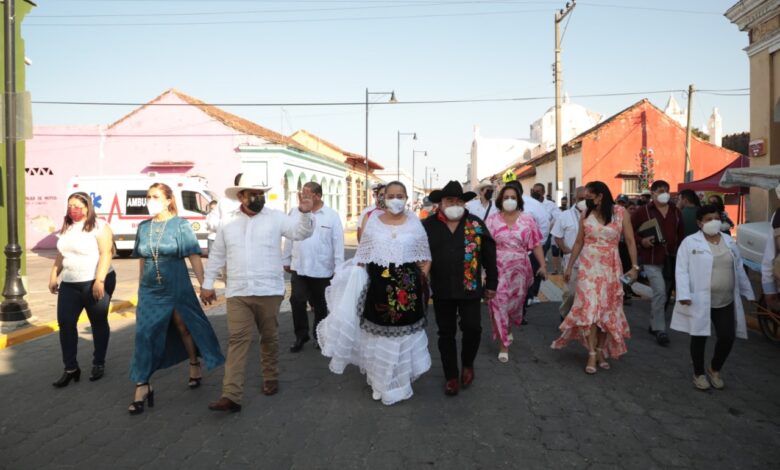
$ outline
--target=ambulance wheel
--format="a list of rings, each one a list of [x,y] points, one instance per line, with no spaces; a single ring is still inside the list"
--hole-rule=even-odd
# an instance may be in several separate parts
[[[775,343],[780,343],[780,319],[775,316],[778,314],[772,314],[776,317],[773,318],[768,316],[762,315],[758,317],[759,323],[762,331],[766,338]]]

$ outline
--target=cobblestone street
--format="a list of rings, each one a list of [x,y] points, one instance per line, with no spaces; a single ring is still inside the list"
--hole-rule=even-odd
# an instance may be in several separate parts
[[[127,378],[134,328],[132,320],[115,323],[109,351],[107,377],[93,384],[86,380],[92,343],[82,339],[80,353],[84,380],[57,391],[49,384],[60,375],[58,337],[54,334],[0,351],[0,417],[0,467],[9,469],[66,468],[225,468],[390,468],[770,468],[776,464],[776,450],[780,444],[780,383],[777,366],[778,348],[753,331],[749,341],[738,341],[723,373],[728,387],[723,391],[699,392],[691,384],[687,336],[673,334],[670,348],[659,348],[645,330],[645,301],[626,308],[634,336],[627,354],[610,369],[589,377],[584,372],[585,352],[578,344],[556,352],[547,347],[556,335],[557,303],[548,302],[531,307],[528,325],[518,334],[507,364],[498,363],[486,316],[474,385],[453,398],[445,397],[433,325],[428,328],[434,367],[415,384],[414,398],[388,408],[372,400],[364,378],[352,367],[342,377],[328,372],[327,361],[308,343],[300,355],[286,351],[292,340],[290,311],[286,304],[280,316],[281,346],[280,394],[270,397],[261,395],[257,344],[252,349],[242,413],[228,415],[209,411],[205,404],[219,396],[222,368],[206,373],[203,387],[193,391],[186,387],[186,364],[157,373],[153,378],[157,406],[136,417],[126,413],[133,387]],[[208,311],[224,349],[226,342],[224,304]]]

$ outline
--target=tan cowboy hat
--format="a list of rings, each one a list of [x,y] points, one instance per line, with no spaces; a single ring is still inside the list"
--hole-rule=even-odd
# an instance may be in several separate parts
[[[491,181],[487,180],[478,184],[476,191],[480,191],[485,188],[494,188],[495,186]]]
[[[243,173],[237,186],[226,188],[225,193],[226,197],[233,200],[238,200],[238,193],[243,190],[261,190],[266,193],[273,186],[270,186],[258,175],[250,173]]]

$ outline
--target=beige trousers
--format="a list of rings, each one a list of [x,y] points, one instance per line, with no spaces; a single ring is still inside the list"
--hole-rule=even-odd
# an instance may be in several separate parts
[[[277,380],[279,343],[278,338],[278,315],[283,296],[238,296],[227,298],[227,319],[229,336],[228,349],[223,382],[222,396],[228,398],[236,403],[241,403],[242,392],[245,379],[246,360],[248,351],[255,337],[255,327],[260,332],[261,365],[264,381]]]

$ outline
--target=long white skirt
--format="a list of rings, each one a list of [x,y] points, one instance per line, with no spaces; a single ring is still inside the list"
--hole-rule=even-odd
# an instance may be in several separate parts
[[[375,335],[364,331],[360,326],[360,314],[365,300],[364,291],[368,283],[368,276],[365,269],[350,260],[338,267],[325,294],[329,312],[327,317],[317,326],[317,338],[323,355],[331,358],[329,368],[333,373],[342,374],[347,365],[352,364],[358,367],[375,393],[381,395],[381,400],[386,406],[410,398],[413,394],[411,383],[430,369],[431,363],[426,332],[422,330],[401,337],[390,337]]]

